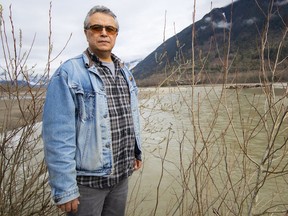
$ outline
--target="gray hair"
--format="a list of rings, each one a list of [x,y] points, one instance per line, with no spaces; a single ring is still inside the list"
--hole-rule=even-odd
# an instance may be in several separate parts
[[[90,10],[86,16],[85,20],[84,21],[84,29],[88,28],[89,26],[88,27],[89,23],[89,20],[90,16],[91,16],[96,13],[101,13],[109,15],[114,18],[115,22],[116,22],[116,26],[119,32],[119,25],[116,15],[108,8],[104,6],[94,6],[94,7],[90,9]]]

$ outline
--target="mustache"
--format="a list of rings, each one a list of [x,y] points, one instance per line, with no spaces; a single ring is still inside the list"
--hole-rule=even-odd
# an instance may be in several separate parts
[[[98,42],[103,42],[110,43],[110,41],[106,40],[98,40]]]

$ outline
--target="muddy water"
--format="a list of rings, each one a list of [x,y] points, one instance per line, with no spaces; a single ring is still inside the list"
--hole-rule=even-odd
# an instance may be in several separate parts
[[[285,140],[287,136],[287,120],[284,114],[287,106],[287,98],[283,96],[284,90],[277,88],[273,92],[274,99],[270,102],[270,97],[264,94],[262,89],[222,90],[222,85],[212,87],[185,87],[161,88],[157,89],[151,88],[141,89],[140,95],[144,165],[142,171],[134,173],[130,181],[130,192],[127,215],[215,215],[213,211],[223,215],[248,215],[250,209],[254,214],[271,211],[280,213],[275,215],[282,215],[288,202],[287,151]]]

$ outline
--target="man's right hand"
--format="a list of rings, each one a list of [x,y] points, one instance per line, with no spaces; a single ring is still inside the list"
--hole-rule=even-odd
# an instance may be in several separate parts
[[[76,213],[78,210],[78,206],[80,203],[78,199],[79,198],[77,198],[73,200],[63,204],[59,205],[56,206],[64,212],[68,212],[66,213],[71,212]]]

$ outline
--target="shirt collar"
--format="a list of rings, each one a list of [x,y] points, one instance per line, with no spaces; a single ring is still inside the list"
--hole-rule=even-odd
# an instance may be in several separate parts
[[[102,61],[100,61],[100,59],[88,48],[87,47],[87,52],[89,55],[89,56],[94,63],[95,61],[95,63],[100,65],[101,67],[102,65]],[[118,65],[122,68],[123,66],[123,64],[120,58],[119,58],[115,55],[112,53],[111,52],[111,57],[113,62]]]

